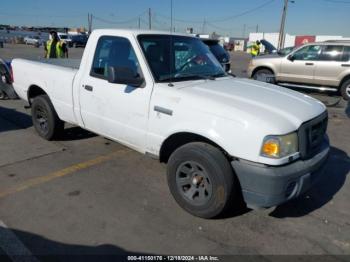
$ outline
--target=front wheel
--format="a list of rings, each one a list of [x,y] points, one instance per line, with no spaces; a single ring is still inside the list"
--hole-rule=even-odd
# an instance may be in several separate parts
[[[39,135],[43,138],[47,140],[51,140],[61,135],[64,129],[64,122],[60,120],[48,96],[46,95],[42,95],[34,98],[32,105],[32,109],[31,110],[33,123],[34,127]]]
[[[0,90],[0,100],[5,100],[7,97],[6,93]]]
[[[223,153],[217,148],[206,143],[194,142],[185,145],[176,150],[171,156],[168,162],[167,175],[168,185],[173,196],[179,205],[188,212],[196,216],[204,218],[212,218],[221,214],[231,206],[233,199],[236,194],[236,180],[232,168]]]
[[[274,84],[276,82],[275,80],[275,76],[273,72],[271,70],[267,69],[258,69],[253,75],[253,79],[256,80],[265,82]]]
[[[349,101],[350,99],[350,79],[346,81],[342,84],[340,91],[341,91],[342,98],[343,96],[344,100]]]

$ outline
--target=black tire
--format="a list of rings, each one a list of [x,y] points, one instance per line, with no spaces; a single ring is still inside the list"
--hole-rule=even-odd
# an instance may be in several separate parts
[[[63,133],[64,127],[64,122],[60,120],[48,96],[46,95],[42,95],[34,98],[31,108],[32,118],[33,123],[34,127],[39,135],[43,138],[47,140],[52,140],[58,137]]]
[[[350,79],[346,80],[341,86],[340,91],[342,96],[344,100],[349,101],[350,99]]]
[[[258,80],[263,81],[265,82],[274,84],[276,81],[275,82],[275,77],[274,73],[270,70],[265,68],[261,69],[259,69],[254,73],[252,77],[254,80]],[[269,78],[263,77],[265,76],[270,76]],[[261,79],[265,79],[266,80],[261,80]]]
[[[188,212],[196,216],[204,218],[214,218],[226,212],[232,205],[234,196],[236,195],[236,179],[230,164],[222,152],[217,148],[209,144],[198,142],[194,142],[185,145],[177,149],[170,157],[167,168],[167,178],[169,188],[173,196],[179,205]],[[184,169],[187,173],[185,175]]]
[[[7,97],[6,93],[0,90],[0,100],[4,100],[8,98]]]

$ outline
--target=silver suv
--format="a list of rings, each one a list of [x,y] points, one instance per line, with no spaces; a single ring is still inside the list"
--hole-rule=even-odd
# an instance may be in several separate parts
[[[283,86],[287,86],[316,89],[324,91],[339,91],[345,100],[350,100],[350,42],[331,41],[333,42],[312,43],[307,44],[293,51],[289,54],[284,56],[278,55],[272,55],[260,56],[253,59],[248,68],[249,77],[259,80],[263,80],[276,83]]]

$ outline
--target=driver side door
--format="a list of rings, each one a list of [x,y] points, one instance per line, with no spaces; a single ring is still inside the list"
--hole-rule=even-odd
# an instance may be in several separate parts
[[[91,68],[82,79],[80,85],[80,99],[81,117],[86,128],[92,131],[123,143],[139,151],[143,151],[145,147],[148,119],[150,97],[152,92],[153,84],[146,81],[139,87],[135,87],[125,84],[110,83],[108,80],[108,66],[125,67],[135,71],[135,76],[138,74],[143,75],[139,64],[139,60],[134,51],[133,45],[127,38],[112,36],[101,36],[98,41]]]
[[[299,49],[290,55],[283,59],[279,76],[279,81],[283,82],[300,83],[313,84],[314,78],[315,70],[319,61],[320,55],[322,49],[320,45],[308,45]]]

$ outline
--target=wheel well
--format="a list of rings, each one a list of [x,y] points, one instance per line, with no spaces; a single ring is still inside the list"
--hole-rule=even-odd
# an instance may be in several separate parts
[[[345,81],[350,80],[350,75],[348,75],[344,77],[341,82],[339,86],[339,88],[341,88],[344,82],[347,82]]]
[[[38,96],[41,95],[46,95],[46,93],[43,89],[38,86],[34,85],[33,85],[29,87],[28,92],[28,100],[31,105],[33,99]]]
[[[270,71],[274,74],[275,74],[273,70],[269,67],[265,66],[262,66],[255,68],[252,73],[252,77],[253,77],[255,73],[259,70],[265,69]]]
[[[172,135],[165,140],[162,145],[160,151],[159,158],[160,162],[165,163],[167,163],[169,158],[174,151],[180,147],[186,144],[193,142],[202,142],[210,144],[218,148],[223,152],[226,157],[230,158],[229,154],[221,147],[214,142],[207,138],[197,134],[185,132],[180,132],[182,133],[177,133]]]

